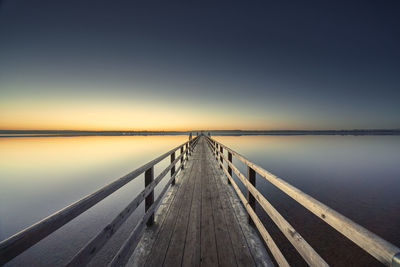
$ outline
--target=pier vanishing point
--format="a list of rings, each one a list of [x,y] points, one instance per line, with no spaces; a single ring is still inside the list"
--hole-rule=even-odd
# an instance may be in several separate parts
[[[145,212],[136,225],[132,225],[132,231],[111,261],[103,264],[113,266],[290,266],[285,258],[284,252],[280,250],[255,212],[256,202],[262,208],[306,262],[311,266],[329,266],[324,260],[256,188],[256,174],[265,179],[364,250],[386,266],[400,266],[400,249],[272,174],[209,136],[200,135],[184,143],[91,194],[3,241],[0,244],[0,265],[5,264],[134,179],[144,178],[145,188],[125,207],[121,207],[121,212],[70,259],[66,266],[86,266],[141,203],[145,202]],[[166,158],[170,158],[170,165],[155,177],[154,166]],[[247,173],[242,173],[233,163],[233,157],[247,165]],[[160,182],[165,180],[161,193],[155,196],[154,189]],[[244,186],[245,192],[240,191],[239,182]]]

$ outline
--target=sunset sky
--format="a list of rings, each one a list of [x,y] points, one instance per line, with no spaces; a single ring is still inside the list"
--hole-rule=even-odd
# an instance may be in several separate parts
[[[196,3],[164,1],[82,1],[0,0],[0,129],[134,130],[247,129],[261,130],[286,129],[344,129],[367,128],[400,128],[400,1],[241,1],[200,1]]]

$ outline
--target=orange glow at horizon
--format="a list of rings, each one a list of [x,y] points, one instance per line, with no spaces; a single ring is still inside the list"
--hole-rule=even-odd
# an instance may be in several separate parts
[[[201,108],[193,106],[161,103],[143,104],[118,102],[110,103],[105,102],[101,103],[58,103],[54,101],[37,102],[3,103],[0,107],[0,130],[91,130],[95,131],[118,130],[125,131],[129,130],[170,131],[199,130],[232,130],[236,129],[247,130],[264,130],[280,128],[289,126],[278,123],[278,120],[261,116],[254,116],[250,113],[232,109],[222,112],[219,107]]]

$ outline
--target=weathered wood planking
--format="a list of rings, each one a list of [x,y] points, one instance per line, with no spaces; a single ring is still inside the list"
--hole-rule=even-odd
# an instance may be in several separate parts
[[[217,147],[224,147],[230,153],[247,165],[247,167],[252,169],[270,182],[307,209],[362,248],[371,255],[387,266],[400,266],[400,249],[344,216],[279,178],[265,170],[261,167],[250,161],[243,156],[222,144],[208,137],[209,142],[214,146],[214,151],[218,156],[218,151]],[[236,169],[235,173],[239,176],[248,189],[252,189],[252,194],[258,195],[257,199],[261,205],[267,212],[278,226],[289,239],[291,235],[289,232],[291,227],[283,218],[256,189],[243,178],[243,175],[236,173]],[[316,255],[315,251],[307,244],[302,239],[292,238],[292,243],[307,262],[316,260],[321,261],[320,257]],[[228,172],[220,160],[220,165],[224,170],[227,176],[230,177]],[[227,164],[235,170],[233,164],[229,163]],[[223,159],[227,160],[225,156],[221,153]],[[293,230],[295,235],[299,236],[297,232]],[[243,203],[248,203],[246,199]],[[249,214],[253,209],[249,209]]]
[[[189,177],[188,172],[190,172],[193,161],[192,161],[188,161],[187,165],[184,170],[180,174],[176,181],[175,186],[171,187],[160,205],[156,214],[155,215],[155,224],[151,227],[147,227],[142,235],[141,240],[134,252],[131,256],[126,266],[144,266],[146,262],[148,256],[166,218],[173,204],[177,198],[178,191],[183,190],[182,185]],[[188,155],[188,150],[186,150],[186,155]]]
[[[175,178],[178,173],[175,173],[170,179],[167,183],[163,189],[155,202],[151,205],[142,218],[135,227],[131,233],[128,238],[114,257],[109,265],[109,266],[114,267],[125,265],[129,259],[130,256],[138,244],[140,239],[146,223],[156,210],[169,186]]]
[[[218,176],[218,171],[214,164],[210,164],[212,169],[217,187],[219,197],[220,197],[222,208],[226,222],[227,228],[229,228],[231,234],[230,235],[232,246],[235,256],[237,265],[245,267],[246,266],[250,266],[255,264],[254,260],[252,256],[245,237],[237,219],[232,208],[234,204],[230,202],[229,196],[227,191],[224,187],[228,185],[222,183],[222,180]],[[230,230],[233,229],[233,231]]]
[[[178,214],[177,219],[167,251],[164,262],[164,266],[170,266],[172,267],[181,265],[182,259],[183,250],[184,250],[188,222],[190,215],[190,211],[193,193],[195,186],[195,181],[191,174],[198,171],[198,166],[194,166],[189,174],[189,180],[187,181],[187,185],[185,193],[181,201],[186,204],[181,207]]]
[[[302,237],[279,213],[258,191],[249,179],[245,179],[247,178],[232,164],[230,166],[232,167],[235,173],[248,190],[248,194],[255,196],[254,201],[256,199],[282,232],[297,250],[300,254],[310,266],[329,266]],[[250,206],[254,209],[250,203],[249,201]]]
[[[125,185],[156,164],[177,150],[189,143],[191,149],[193,145],[189,141],[167,152],[155,159],[145,164],[137,169],[126,175],[105,186],[93,193],[72,204],[40,221],[33,225],[10,237],[0,243],[0,265],[4,264],[58,229],[93,206],[120,188]],[[193,140],[195,144],[198,138]]]
[[[201,193],[202,202],[201,209],[201,261],[202,265],[207,266],[218,266],[218,259],[216,243],[215,236],[214,221],[211,198],[211,193],[209,189],[209,179],[205,165],[206,160],[204,156],[204,151],[201,151],[201,176],[202,182]]]
[[[188,186],[187,182],[182,185],[182,189],[178,191],[178,194],[171,207],[171,209],[165,220],[154,245],[149,255],[150,256],[147,260],[145,265],[154,266],[161,266],[164,261],[166,252],[167,252],[169,244],[177,218],[177,215],[183,204],[181,199],[185,194]]]
[[[208,189],[211,194],[211,201],[213,213],[216,242],[218,249],[218,262],[220,266],[237,266],[237,265],[233,249],[233,245],[229,233],[230,229],[230,225],[227,224],[222,207],[220,196],[218,193],[215,177],[213,170],[212,170],[210,162],[208,162],[207,174],[208,180]]]
[[[255,263],[252,258],[246,242],[240,238],[241,230],[232,215],[232,209],[228,205],[225,192],[221,187],[219,182],[218,175],[214,168],[213,164],[210,161],[208,164],[212,173],[209,178],[214,180],[209,184],[214,184],[216,185],[213,196],[218,199],[213,200],[213,208],[216,225],[216,240],[218,248],[220,249],[218,255],[219,262],[221,266],[246,266],[254,265]],[[236,228],[235,230],[231,232],[231,228]],[[243,265],[243,259],[247,262]]]
[[[174,162],[158,175],[156,179],[154,180],[150,177],[154,176],[154,167],[152,167],[145,172],[145,189],[121,212],[116,216],[114,220],[103,229],[98,235],[91,239],[85,247],[80,250],[66,266],[81,266],[87,264],[95,255],[106,243],[120,227],[136,209],[142,201],[152,195],[152,199],[148,204],[146,210],[148,210],[154,201],[154,195],[153,191],[156,186],[164,177],[176,162],[178,162],[179,158],[183,158],[183,154],[174,161]],[[147,177],[148,181],[146,184],[146,175]],[[150,215],[150,220],[152,217]]]
[[[239,227],[240,228],[236,231],[239,241],[234,242],[234,237],[237,235],[231,234],[231,238],[235,248],[237,246],[240,253],[235,254],[238,266],[240,266],[240,262],[243,262],[243,266],[252,266],[248,259],[241,261],[240,258],[246,258],[246,253],[242,253],[248,250],[250,254],[248,255],[253,258],[256,266],[273,266],[263,243],[254,227],[248,224],[247,213],[240,200],[233,186],[227,186],[232,184],[226,180],[227,176],[215,166],[213,166],[216,175],[217,185],[221,189],[220,193],[226,195],[227,207],[232,207],[225,210],[231,212],[226,214],[232,214],[232,223],[230,224],[231,228]],[[231,233],[235,233],[235,231],[231,231]],[[239,223],[234,223],[235,220]]]
[[[224,190],[228,189],[227,185],[217,184],[221,177],[221,171],[212,156],[212,152],[207,146],[206,138],[200,138],[199,142],[194,150],[189,163],[185,169],[185,179],[170,208],[165,210],[164,221],[155,224],[149,228],[129,261],[128,266],[258,266],[271,265],[270,261],[254,259],[240,225]],[[244,212],[242,220],[248,227]],[[262,257],[268,257],[267,253],[263,250]],[[158,231],[151,232],[152,227],[157,227]],[[259,240],[255,232],[252,238]],[[149,246],[149,240],[153,243]],[[255,263],[264,263],[259,265]]]
[[[200,257],[201,259],[200,250],[200,245],[201,239],[200,235],[201,223],[201,175],[199,167],[196,172],[193,173],[191,179],[195,178],[195,184],[193,196],[191,206],[189,218],[189,222],[187,228],[187,232],[184,249],[182,266],[187,267],[192,267],[200,266]]]
[[[255,212],[251,207],[249,203],[231,176],[229,176],[228,172],[225,166],[221,165],[226,174],[230,180],[232,185],[240,199],[245,207],[248,214],[251,218],[254,224],[257,228],[264,241],[270,250],[275,259],[280,266],[290,266],[280,250],[258,217]]]

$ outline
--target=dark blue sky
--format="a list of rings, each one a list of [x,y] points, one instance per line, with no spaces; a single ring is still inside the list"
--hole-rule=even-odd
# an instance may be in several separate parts
[[[400,1],[244,1],[240,2],[202,1],[197,3],[162,1],[51,1],[8,0],[1,3],[0,10],[0,105],[2,128],[34,128],[33,121],[41,128],[63,128],[59,121],[66,120],[66,127],[84,127],[86,121],[103,118],[92,114],[106,111],[107,119],[91,126],[118,128],[166,127],[157,122],[157,113],[163,113],[163,120],[176,120],[175,128],[197,127],[192,120],[199,122],[198,128],[295,129],[400,128]],[[147,124],[127,117],[135,113],[145,117],[147,108],[155,111]],[[81,111],[80,119],[64,119],[70,109]],[[126,118],[113,125],[114,117],[126,112]],[[53,117],[44,116],[52,109]],[[37,110],[34,115],[28,110]]]

